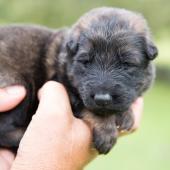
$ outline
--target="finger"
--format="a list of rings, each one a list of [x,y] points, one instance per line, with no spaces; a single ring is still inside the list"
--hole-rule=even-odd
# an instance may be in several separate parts
[[[132,107],[132,112],[134,115],[134,124],[132,128],[133,131],[139,128],[140,123],[143,110],[144,101],[143,98],[144,97],[140,97],[133,103],[131,109]]]
[[[0,92],[0,112],[8,111],[9,110],[13,108],[21,102],[24,98],[26,94],[26,91],[24,87],[22,86],[11,86],[9,87],[4,88],[2,89],[1,87]]]
[[[69,98],[65,89],[62,84],[53,81],[49,81],[43,86],[39,92],[39,96],[40,100],[39,106],[37,112],[37,114],[47,114],[47,115],[51,114],[55,114],[56,118],[58,117],[60,120],[69,118],[73,116],[73,115],[69,113],[72,113],[70,103]]]
[[[14,154],[11,152],[5,149],[0,149],[0,164],[1,170],[9,170],[11,167],[12,163],[14,160]]]

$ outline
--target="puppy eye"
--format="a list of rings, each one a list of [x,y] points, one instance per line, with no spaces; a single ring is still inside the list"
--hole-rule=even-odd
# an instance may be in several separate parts
[[[90,57],[86,54],[84,54],[80,56],[76,59],[76,61],[81,63],[84,64],[88,64],[90,61]]]
[[[123,62],[123,65],[129,67],[138,67],[139,65],[137,63],[129,62]]]
[[[137,53],[138,54],[134,53],[126,52],[126,53],[121,55],[120,58],[120,60],[123,66],[132,67],[139,67],[141,64],[141,59],[139,58],[143,58]]]
[[[87,63],[88,65],[89,61],[88,59],[85,59],[81,60],[76,60],[79,62],[86,65]]]

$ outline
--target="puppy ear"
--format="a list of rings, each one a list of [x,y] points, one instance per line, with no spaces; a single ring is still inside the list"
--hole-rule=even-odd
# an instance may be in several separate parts
[[[77,53],[78,49],[78,44],[75,40],[71,39],[73,40],[69,40],[66,44],[66,48],[69,54],[74,55]]]
[[[147,41],[146,47],[146,51],[148,59],[152,60],[156,58],[155,57],[158,55],[158,51],[157,47],[152,43],[154,42],[149,41],[148,43]]]

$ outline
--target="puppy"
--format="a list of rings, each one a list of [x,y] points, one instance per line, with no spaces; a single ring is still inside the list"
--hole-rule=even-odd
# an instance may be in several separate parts
[[[34,26],[18,26],[0,27],[0,87],[4,87],[17,84],[24,85],[27,90],[27,95],[23,102],[14,109],[5,113],[0,113],[0,145],[4,147],[18,147],[19,142],[37,107],[38,102],[36,97],[37,91],[47,80],[54,80],[60,82],[66,87],[69,95],[74,115],[86,121],[93,128],[93,144],[100,154],[107,154],[116,142],[120,130],[130,130],[134,122],[130,107],[133,102],[147,90],[152,83],[155,73],[153,64],[151,62],[157,55],[157,48],[153,43],[145,19],[139,14],[123,9],[103,7],[92,10],[83,16],[70,28],[55,30]]]

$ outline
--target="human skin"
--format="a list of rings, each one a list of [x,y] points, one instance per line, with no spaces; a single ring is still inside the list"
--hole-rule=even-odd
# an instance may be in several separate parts
[[[61,84],[54,82],[50,81],[45,84],[42,88],[39,93],[39,97],[40,101],[37,111],[29,125],[26,131],[24,136],[21,141],[16,158],[10,151],[3,149],[0,150],[0,166],[2,170],[21,170],[39,169],[48,170],[58,170],[62,169],[67,170],[77,170],[82,169],[86,164],[97,156],[97,154],[95,150],[91,148],[92,135],[91,130],[86,123],[81,120],[74,117],[72,112],[67,94],[64,88]],[[0,111],[8,110],[16,105],[24,98],[25,94],[24,88],[20,87],[21,93],[18,93],[14,101],[13,99],[13,104],[9,105],[8,100],[9,98],[11,103],[12,99],[10,99],[10,93],[8,93],[8,89],[0,89]],[[138,128],[140,117],[142,111],[143,105],[143,98],[138,98],[131,107],[135,116],[135,121],[134,126],[132,130]]]

